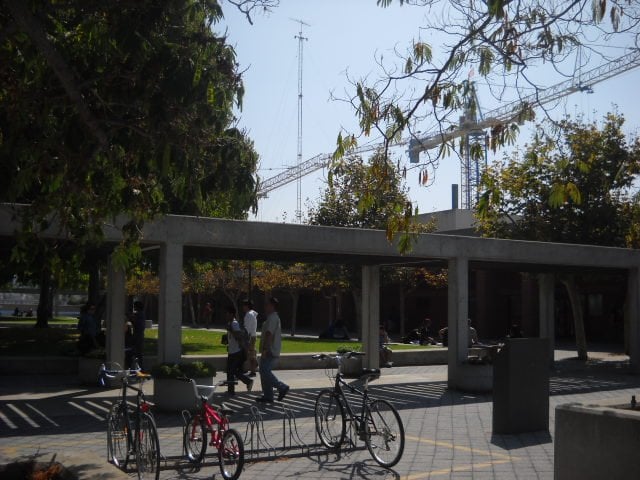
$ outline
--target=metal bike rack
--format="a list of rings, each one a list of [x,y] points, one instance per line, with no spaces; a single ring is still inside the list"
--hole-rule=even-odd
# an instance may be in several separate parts
[[[283,436],[283,450],[290,450],[296,448],[300,448],[302,452],[309,451],[309,446],[303,442],[299,435],[295,416],[292,410],[286,404],[281,404],[283,412],[282,426]],[[288,446],[287,443],[287,437],[288,439]]]
[[[245,446],[249,445],[249,449],[245,448],[245,455],[249,450],[249,458],[259,457],[261,453],[266,453],[266,457],[276,456],[276,450],[269,442],[266,437],[263,418],[261,413],[257,406],[251,406],[250,411],[251,417],[247,424],[243,441]]]

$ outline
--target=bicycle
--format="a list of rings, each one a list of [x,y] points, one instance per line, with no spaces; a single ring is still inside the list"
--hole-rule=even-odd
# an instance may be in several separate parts
[[[150,410],[150,404],[146,402],[141,385],[152,377],[148,374],[144,373],[139,369],[109,369],[103,364],[100,368],[98,378],[100,384],[104,385],[106,379],[113,379],[122,374],[122,383],[120,399],[111,406],[107,419],[107,436],[108,458],[113,464],[126,471],[131,455],[135,456],[137,475],[140,480],[153,478],[158,480],[160,471],[160,451],[158,434],[154,418]],[[127,393],[129,389],[136,391],[136,400],[135,407],[131,407],[127,401]],[[130,385],[131,379],[141,382],[140,388]]]
[[[380,369],[364,369],[359,379],[365,382],[362,391],[346,382],[341,371],[344,359],[365,355],[359,352],[348,352],[342,355],[329,355],[325,354],[313,355],[313,358],[320,360],[331,359],[336,361],[338,369],[335,375],[334,389],[326,389],[319,392],[315,404],[315,427],[321,442],[326,448],[338,449],[345,440],[346,432],[346,420],[348,419],[360,439],[364,441],[373,459],[382,466],[388,468],[397,464],[403,454],[405,439],[403,423],[396,409],[388,401],[370,398],[368,392],[369,381],[379,378]],[[343,387],[352,393],[360,396],[362,400],[359,414],[356,413],[348,400]],[[333,379],[333,374],[328,373],[329,377]]]
[[[211,446],[217,448],[220,469],[223,478],[227,480],[236,480],[241,474],[244,464],[244,445],[240,435],[235,429],[230,428],[229,417],[234,411],[223,406],[215,406],[210,402],[213,394],[218,386],[227,385],[226,380],[213,385],[197,385],[193,379],[184,376],[181,380],[192,383],[196,401],[199,406],[193,415],[187,411],[182,411],[186,426],[183,439],[184,448],[188,460],[196,465],[202,463],[206,454],[207,447]],[[200,393],[208,391],[207,394]]]

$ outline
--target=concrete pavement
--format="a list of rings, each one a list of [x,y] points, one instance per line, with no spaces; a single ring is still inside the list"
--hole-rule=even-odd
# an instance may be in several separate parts
[[[550,431],[515,435],[492,435],[492,396],[448,391],[446,385],[446,366],[401,367],[383,370],[382,378],[371,384],[371,395],[390,400],[399,410],[406,429],[406,444],[402,460],[391,470],[380,468],[363,448],[336,454],[317,447],[313,417],[313,403],[318,390],[331,385],[322,370],[280,371],[277,375],[292,387],[284,402],[296,417],[295,425],[300,440],[312,448],[304,450],[295,446],[297,437],[292,439],[293,448],[275,460],[262,455],[262,461],[248,462],[241,478],[282,478],[295,477],[314,479],[372,478],[441,479],[553,479],[554,406],[570,402],[592,402],[606,398],[640,396],[640,378],[626,373],[623,358],[602,353],[586,366],[569,359],[572,353],[556,352],[561,359],[551,377]],[[7,377],[0,377],[0,464],[29,455],[73,454],[106,461],[106,412],[119,391],[79,387],[74,377],[52,376]],[[161,451],[166,458],[160,478],[194,480],[221,476],[217,467],[210,463],[197,472],[178,460],[182,450],[181,417],[177,414],[156,413]],[[283,440],[282,408],[276,404],[261,409],[264,419],[264,437],[275,448],[291,440],[288,429]],[[225,401],[239,411],[231,421],[242,435],[246,434],[254,393],[242,392]]]

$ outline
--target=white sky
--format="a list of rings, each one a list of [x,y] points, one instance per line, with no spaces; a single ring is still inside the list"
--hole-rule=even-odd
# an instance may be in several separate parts
[[[220,31],[228,27],[228,42],[235,47],[243,75],[246,92],[243,109],[239,114],[241,127],[247,130],[260,156],[259,177],[265,179],[296,163],[297,153],[298,41],[294,38],[300,26],[293,19],[301,19],[311,25],[302,32],[309,39],[304,43],[303,104],[303,161],[318,154],[333,152],[337,135],[341,128],[357,133],[357,122],[351,107],[347,103],[329,100],[333,91],[337,97],[346,97],[345,91],[354,92],[346,76],[358,80],[366,76],[376,79],[380,71],[374,57],[381,54],[390,60],[394,58],[393,47],[403,49],[420,35],[419,27],[424,25],[425,8],[399,6],[399,1],[385,9],[377,7],[375,0],[282,0],[280,6],[270,14],[255,17],[253,26],[229,4],[225,4],[225,21],[215,29]],[[559,119],[565,114],[583,114],[587,120],[596,120],[615,106],[627,118],[626,131],[634,135],[640,125],[640,67],[595,86],[593,94],[574,94],[563,99],[552,112]],[[451,183],[460,183],[460,165],[456,157],[442,159],[434,177],[436,181],[428,187],[419,187],[417,170],[410,171],[407,176],[410,197],[423,213],[451,208]],[[296,182],[292,183],[271,193],[269,197],[260,201],[258,213],[254,220],[295,222],[296,196]],[[305,204],[316,202],[324,188],[325,173],[321,170],[302,178],[303,214],[307,209]],[[480,108],[487,110],[498,106],[493,98],[480,95]],[[521,130],[521,141],[528,141],[530,129],[524,126]],[[438,38],[424,38],[429,35],[422,30],[422,38],[436,46]],[[489,162],[504,155],[505,150],[489,155]],[[561,81],[560,77],[549,76],[549,85]],[[434,124],[424,124],[423,132],[432,129]],[[408,162],[406,154],[400,149],[401,160]],[[546,78],[547,71],[541,71],[540,76]]]

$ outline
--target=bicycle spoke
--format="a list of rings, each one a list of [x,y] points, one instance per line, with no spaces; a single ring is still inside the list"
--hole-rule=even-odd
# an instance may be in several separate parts
[[[219,448],[219,459],[221,474],[227,480],[236,480],[241,474],[244,463],[244,446],[241,438],[238,432],[233,429],[229,429],[223,433]]]
[[[374,400],[368,405],[366,415],[366,431],[365,440],[370,453],[375,460],[381,465],[386,467],[390,467],[396,464],[401,458],[404,448],[404,428],[399,415],[395,409],[389,402],[382,400]]]

